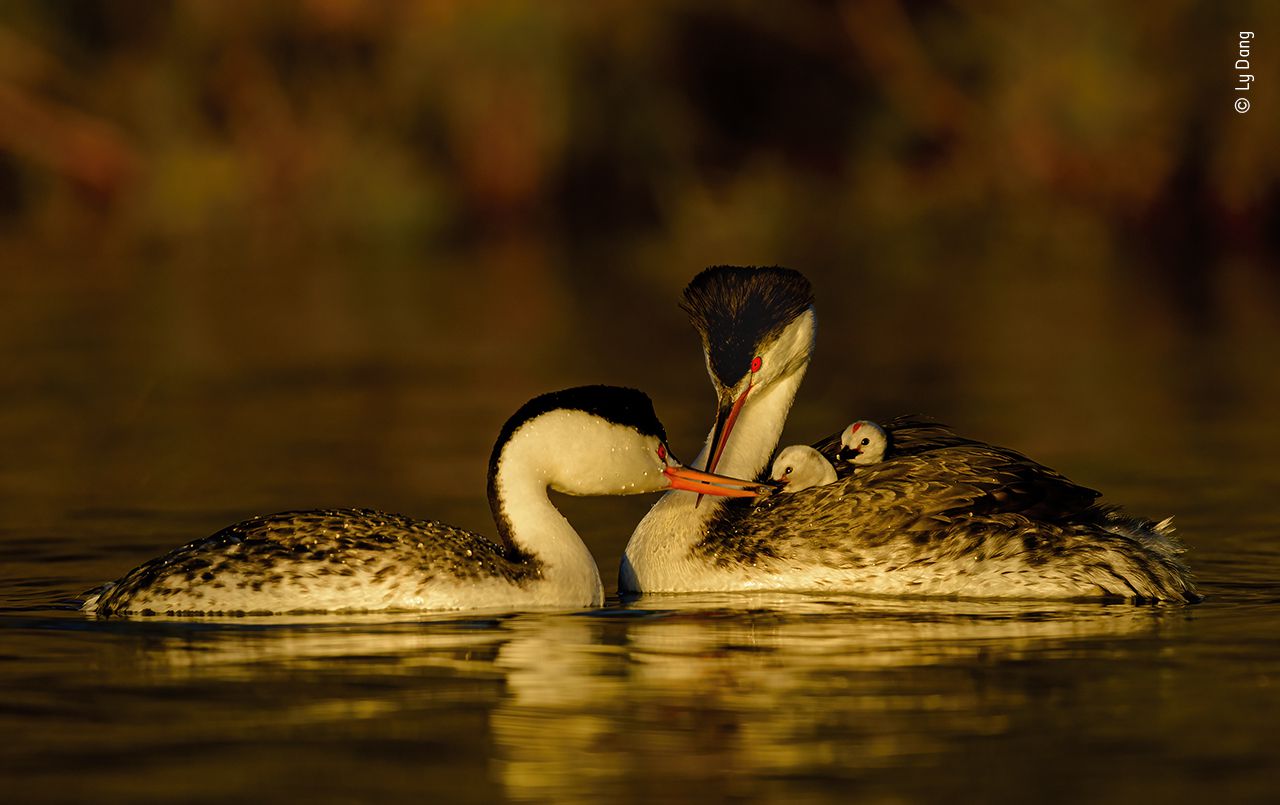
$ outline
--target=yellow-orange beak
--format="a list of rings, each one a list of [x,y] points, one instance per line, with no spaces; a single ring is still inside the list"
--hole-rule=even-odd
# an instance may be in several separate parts
[[[739,413],[752,387],[750,381],[746,387],[731,406],[721,406],[717,412],[715,427],[713,431],[712,447],[705,469],[707,473],[713,473],[722,456]],[[700,504],[700,498],[694,505]]]
[[[747,388],[739,395],[731,407],[722,407],[718,410],[713,438],[713,448],[710,454],[706,468],[706,472],[714,472],[722,456],[734,425],[747,396],[753,387],[749,383]]]
[[[669,466],[663,471],[668,480],[671,488],[695,492],[701,495],[709,495],[727,497],[756,497],[766,485],[740,479],[708,473],[681,466]]]

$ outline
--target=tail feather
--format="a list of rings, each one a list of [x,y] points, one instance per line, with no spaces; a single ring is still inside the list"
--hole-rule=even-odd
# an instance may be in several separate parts
[[[1172,517],[1157,522],[1125,513],[1117,507],[1104,506],[1097,508],[1101,517],[1100,524],[1106,531],[1131,544],[1130,571],[1126,575],[1143,599],[1184,601],[1193,603],[1203,599],[1196,591],[1190,570],[1181,557],[1187,549],[1176,535]]]
[[[80,606],[80,610],[86,612],[96,612],[98,608],[98,604],[103,596],[116,586],[116,582],[111,581],[90,589],[81,594],[83,601]]]

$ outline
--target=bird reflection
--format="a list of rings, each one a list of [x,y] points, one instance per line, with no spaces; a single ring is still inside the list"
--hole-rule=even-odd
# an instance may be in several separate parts
[[[1024,708],[1054,691],[1034,683],[992,684],[986,671],[1012,663],[1048,661],[1090,651],[1094,640],[1150,634],[1167,628],[1165,610],[1063,603],[1034,605],[991,602],[838,600],[775,593],[756,595],[645,597],[626,616],[520,621],[512,625],[515,637],[500,648],[497,664],[506,672],[507,692],[489,718],[504,784],[512,795],[534,797],[636,795],[637,780],[659,794],[674,775],[744,787],[748,780],[784,775],[843,774],[877,768],[907,756],[937,753],[952,741],[1007,732]]]
[[[492,780],[512,797],[542,799],[660,795],[673,784],[713,783],[732,795],[785,776],[849,779],[954,750],[966,741],[1038,729],[1034,714],[1086,695],[1095,678],[1072,670],[1071,661],[1098,657],[1124,642],[1177,631],[1187,615],[1168,609],[1098,604],[848,599],[774,593],[647,597],[622,606],[581,613],[393,620],[368,618],[263,623],[150,625],[139,659],[111,665],[201,688],[237,680],[272,693],[269,717],[274,725],[342,724],[377,723],[376,734],[393,728],[419,742],[422,763],[430,765],[442,740],[477,754]]]
[[[491,665],[504,636],[500,616],[490,620],[448,615],[434,618],[396,620],[384,614],[335,617],[245,617],[227,621],[157,621],[138,631],[146,637],[139,660],[133,670],[176,679],[250,679],[267,671],[302,670],[392,671],[402,675],[427,667],[449,670],[462,674],[484,673]],[[114,631],[133,632],[135,626],[124,622],[113,624]]]

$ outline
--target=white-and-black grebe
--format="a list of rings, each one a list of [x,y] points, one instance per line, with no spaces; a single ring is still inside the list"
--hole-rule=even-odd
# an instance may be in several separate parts
[[[842,476],[835,483],[774,497],[759,505],[667,494],[660,499],[640,523],[627,545],[620,572],[620,589],[625,592],[673,592],[765,589],[838,591],[858,593],[1030,598],[1118,597],[1147,600],[1199,600],[1168,520],[1158,524],[1096,502],[1098,494],[1014,451],[959,436],[941,425],[902,417],[887,424],[892,451],[880,462],[856,467],[838,459],[841,433],[815,444]],[[700,335],[718,403],[716,422],[695,465],[741,478],[762,479],[811,356],[816,329],[810,284],[800,273],[787,269],[720,266],[704,270],[686,288],[683,305]]]
[[[678,465],[667,449],[665,432],[647,396],[637,390],[590,385],[542,395],[521,407],[502,428],[488,463],[488,496],[501,542],[444,524],[362,509],[296,511],[251,518],[143,564],[89,598],[82,608],[98,614],[214,614],[322,611],[433,610],[597,606],[603,603],[603,589],[596,563],[576,532],[549,500],[548,488],[572,495],[624,495],[680,489],[716,496],[753,496],[758,485],[710,475]]]

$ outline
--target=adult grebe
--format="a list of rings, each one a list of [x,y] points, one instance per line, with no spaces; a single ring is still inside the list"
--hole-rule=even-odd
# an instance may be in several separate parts
[[[1183,601],[1199,600],[1168,520],[1158,524],[1094,502],[1099,495],[1014,451],[958,436],[941,425],[899,418],[885,429],[894,447],[884,461],[855,468],[838,460],[840,433],[815,445],[844,476],[832,484],[772,498],[759,506],[668,494],[662,497],[639,524],[626,548],[618,582],[623,592],[667,592],[766,589],[843,591],[859,593],[1041,598],[1111,597]],[[718,400],[717,419],[696,465],[742,478],[759,478],[773,451],[812,352],[815,322],[810,285],[800,273],[780,268],[713,267],[699,274],[685,291],[683,306],[701,336],[708,369]]]
[[[754,496],[744,488],[758,486],[681,467],[667,450],[665,432],[647,396],[636,390],[590,385],[542,395],[521,407],[502,428],[488,463],[488,495],[501,543],[437,522],[361,509],[294,511],[249,519],[141,565],[87,600],[82,608],[99,614],[221,614],[323,611],[424,610],[594,606],[603,603],[602,581],[590,552],[548,498],[548,488],[574,495],[621,495],[679,489],[717,496]]]
[[[790,445],[779,452],[773,463],[769,476],[771,481],[778,486],[780,492],[793,493],[821,485],[832,483],[837,480],[837,474],[830,461],[814,448],[807,445]]]

